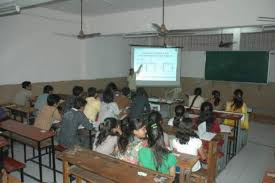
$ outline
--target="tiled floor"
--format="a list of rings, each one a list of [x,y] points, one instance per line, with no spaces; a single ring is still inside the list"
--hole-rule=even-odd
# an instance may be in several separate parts
[[[275,125],[271,125],[251,122],[249,134],[249,141],[246,147],[244,147],[240,153],[230,161],[225,170],[222,171],[218,176],[216,180],[217,183],[260,183],[262,177],[264,173],[267,168],[275,168],[275,159],[274,155],[275,145]],[[25,171],[29,173],[38,177],[39,173],[38,165],[32,162],[28,162]],[[43,168],[43,174],[44,182],[48,183],[53,182],[53,176],[52,171],[46,168]],[[15,148],[15,158],[23,162],[23,147],[24,146],[17,144]],[[25,176],[25,183],[37,183],[37,182]],[[57,182],[62,183],[62,175],[57,172]],[[62,166],[61,162],[57,159],[57,169],[61,170]],[[48,163],[48,156],[43,157],[44,163]],[[18,171],[12,174],[19,178],[20,177]],[[32,149],[28,148],[27,151],[31,157]]]

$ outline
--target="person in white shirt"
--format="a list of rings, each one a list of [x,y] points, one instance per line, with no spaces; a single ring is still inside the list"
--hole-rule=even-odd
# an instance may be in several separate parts
[[[106,89],[103,93],[103,102],[101,103],[100,110],[98,118],[98,122],[101,123],[107,118],[113,118],[117,119],[120,112],[117,103],[114,102],[114,95],[112,90],[110,89]]]
[[[136,74],[139,74],[141,70],[142,66],[143,65],[140,65],[137,71],[138,72],[134,72],[134,70],[132,67],[129,71],[129,74],[127,78],[128,84],[128,86],[132,92],[135,92],[136,90]]]
[[[177,105],[175,108],[175,117],[171,118],[168,122],[168,125],[171,126],[179,127],[179,125],[183,120],[184,122],[185,116],[185,109],[183,105]]]
[[[183,130],[177,132],[176,137],[176,138],[172,140],[172,146],[175,152],[188,154],[192,155],[197,156],[199,155],[202,160],[204,160],[207,158],[206,157],[203,151],[202,141],[198,138],[197,134],[193,131],[192,127],[193,125],[191,121],[183,123],[185,124],[185,129],[181,129]],[[193,166],[192,171],[193,172],[198,171],[201,167],[200,161],[199,161]]]
[[[201,88],[196,88],[194,91],[194,95],[189,96],[188,99],[189,97],[189,101],[188,105],[191,109],[192,107],[196,108],[200,108],[202,103],[206,100],[202,97],[201,98],[202,90]]]
[[[30,81],[24,81],[23,83],[22,81],[21,87],[22,85],[22,89],[18,92],[16,94],[14,101],[15,104],[17,105],[29,107],[33,104],[32,103],[33,98],[31,90],[32,90],[32,85]]]

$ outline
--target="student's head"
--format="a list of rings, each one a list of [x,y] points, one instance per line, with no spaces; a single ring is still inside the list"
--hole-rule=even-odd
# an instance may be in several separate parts
[[[32,88],[31,82],[29,81],[24,81],[24,83],[23,81],[21,85],[22,87],[23,88],[27,90],[31,90]]]
[[[202,89],[200,88],[195,88],[194,93],[194,95],[199,96],[202,94]]]
[[[140,88],[137,88],[136,92],[136,96],[143,96],[148,97],[148,96],[144,88],[142,87],[138,87]]]
[[[159,167],[162,163],[162,162],[165,157],[169,152],[167,148],[165,146],[164,138],[163,134],[163,130],[160,124],[158,123],[152,123],[147,126],[148,144],[149,148],[151,148],[155,158],[156,162],[156,166]]]
[[[203,102],[200,109],[200,115],[199,119],[200,123],[205,122],[206,122],[207,131],[211,131],[210,130],[215,119],[213,113],[213,105],[209,102]]]
[[[149,114],[148,119],[148,123],[150,124],[155,123],[162,124],[163,120],[161,114],[157,111],[153,111]]]
[[[99,126],[99,134],[97,138],[97,140],[95,144],[97,146],[103,143],[109,135],[111,136],[120,135],[121,131],[120,130],[119,121],[114,118],[106,118],[103,123],[102,122]]]
[[[105,90],[111,89],[114,93],[115,92],[118,90],[117,86],[114,82],[110,82],[106,87]]]
[[[79,86],[74,86],[72,91],[74,96],[79,97],[77,96],[81,96],[84,90],[83,91],[83,87]]]
[[[214,105],[217,106],[219,105],[220,101],[220,92],[217,90],[213,90],[212,92],[212,96],[214,100]]]
[[[146,137],[146,126],[144,121],[139,119],[132,119],[126,118],[122,121],[121,126],[121,128],[122,134],[119,139],[118,142],[118,147],[120,152],[124,153],[126,150],[131,138],[135,136],[136,137],[140,139],[142,139]]]
[[[192,121],[187,122],[185,123],[185,127],[181,129],[181,130],[176,133],[176,137],[179,141],[180,144],[187,144],[189,141],[191,137],[195,137],[198,138],[197,134],[195,133],[193,129],[193,125]]]
[[[88,92],[87,90],[88,97],[96,97],[97,93],[97,91],[95,87],[92,87],[88,88]]]
[[[238,109],[242,107],[243,103],[243,91],[240,89],[236,89],[233,94],[234,94],[233,98],[233,102],[232,106],[236,109]]]
[[[128,97],[130,93],[130,91],[129,87],[126,87],[122,88],[122,95],[127,96]]]
[[[112,90],[110,89],[106,89],[105,91],[104,89],[103,96],[103,102],[108,103],[109,103],[113,102],[114,98],[114,95]]]
[[[77,97],[74,102],[74,106],[73,107],[78,110],[81,111],[83,111],[87,102],[86,101],[86,100],[81,97]]]
[[[55,94],[50,94],[47,98],[47,102],[48,106],[57,106],[60,100],[60,96]]]
[[[134,70],[135,69],[131,68],[129,70],[129,75],[133,75],[134,74]]]
[[[44,85],[43,92],[43,93],[48,94],[52,94],[54,89],[53,88],[51,85],[46,85],[45,87]]]
[[[183,120],[184,120],[185,116],[185,109],[183,105],[177,105],[175,108],[175,116],[173,122],[173,126],[178,127]]]

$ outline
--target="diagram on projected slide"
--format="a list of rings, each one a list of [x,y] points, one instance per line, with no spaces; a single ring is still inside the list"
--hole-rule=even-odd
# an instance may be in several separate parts
[[[176,81],[177,71],[178,53],[173,50],[156,50],[158,51],[152,50],[148,50],[144,51],[142,50],[139,52],[135,52],[134,67],[135,71],[137,71],[141,64],[142,66],[140,72],[137,76],[137,80],[164,81]]]

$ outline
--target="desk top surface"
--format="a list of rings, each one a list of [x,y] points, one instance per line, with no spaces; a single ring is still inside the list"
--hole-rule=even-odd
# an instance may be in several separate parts
[[[190,155],[181,153],[179,154],[177,153],[175,154],[177,158],[177,165],[182,169],[187,170],[191,170],[196,163],[199,159],[199,157],[197,156]]]
[[[44,130],[37,128],[33,126],[27,125],[20,122],[18,122],[14,120],[7,120],[0,123],[0,128],[27,138],[38,142],[48,139],[55,135],[54,132]]]
[[[8,142],[4,137],[0,136],[0,148],[4,147],[4,146],[8,145]]]
[[[123,183],[153,183],[155,182],[155,177],[158,176],[162,177],[167,180],[163,183],[173,183],[173,177],[166,175],[135,165],[116,159],[112,157],[101,154],[94,151],[86,150],[77,150],[75,151],[69,151],[62,153],[61,158],[62,159],[69,162],[71,164],[76,165],[87,170],[116,182]],[[137,172],[143,172],[147,174],[147,176],[139,176]]]

